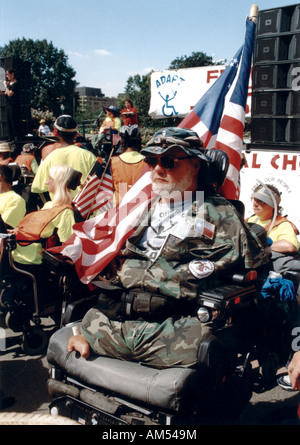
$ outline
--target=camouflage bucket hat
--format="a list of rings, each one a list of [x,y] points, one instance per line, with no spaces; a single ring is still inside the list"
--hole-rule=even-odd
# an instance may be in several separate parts
[[[146,147],[141,150],[141,154],[145,156],[150,155],[159,155],[166,154],[171,148],[178,148],[191,157],[196,157],[210,163],[210,158],[205,155],[205,150],[201,141],[196,132],[191,130],[177,127],[166,127],[156,132],[153,137],[148,143]]]

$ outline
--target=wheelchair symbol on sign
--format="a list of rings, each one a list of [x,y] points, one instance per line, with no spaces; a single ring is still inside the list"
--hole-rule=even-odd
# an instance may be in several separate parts
[[[176,91],[171,99],[168,93],[166,96],[167,97],[163,97],[161,93],[159,91],[159,94],[161,97],[165,102],[165,103],[162,108],[162,112],[164,116],[170,117],[174,115],[178,115],[178,113],[175,109],[175,107],[171,105],[170,107],[169,102],[174,99],[177,93],[177,91]]]

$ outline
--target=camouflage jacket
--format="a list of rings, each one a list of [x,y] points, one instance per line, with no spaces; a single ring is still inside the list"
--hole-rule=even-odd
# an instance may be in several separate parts
[[[120,282],[128,289],[137,289],[178,299],[184,298],[190,300],[197,298],[199,291],[218,286],[220,282],[220,272],[232,267],[255,268],[263,264],[265,256],[264,250],[256,236],[238,215],[234,207],[224,198],[219,196],[205,197],[205,202],[200,206],[194,208],[189,216],[190,224],[187,236],[183,240],[170,235],[155,261],[151,261],[137,246],[147,227],[147,223],[153,211],[153,206],[132,236],[128,239],[125,246],[118,255],[118,259],[115,265]]]

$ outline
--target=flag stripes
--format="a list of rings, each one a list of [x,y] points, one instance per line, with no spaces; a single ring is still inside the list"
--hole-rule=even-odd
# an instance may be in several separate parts
[[[105,166],[97,161],[90,173],[83,188],[76,196],[73,201],[74,204],[84,219],[94,212],[101,209],[102,213],[113,206],[113,183],[109,165],[105,172]]]
[[[221,191],[226,198],[231,199],[238,199],[240,190],[239,173],[241,166],[242,156],[243,136],[248,87],[251,69],[252,57],[256,26],[255,22],[247,18],[245,40],[243,45],[217,80],[199,101],[194,108],[179,125],[179,127],[186,128],[190,128],[196,131],[202,141],[205,148],[212,148],[224,150],[228,155],[230,164],[227,175]]]

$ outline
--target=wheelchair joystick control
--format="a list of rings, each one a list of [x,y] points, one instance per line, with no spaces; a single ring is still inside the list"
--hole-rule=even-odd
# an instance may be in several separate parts
[[[74,337],[75,335],[79,335],[80,334],[80,330],[78,326],[74,326],[73,325],[72,330]]]

